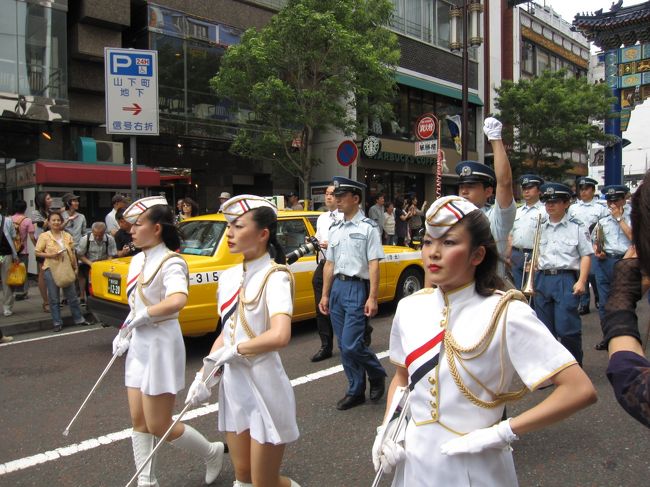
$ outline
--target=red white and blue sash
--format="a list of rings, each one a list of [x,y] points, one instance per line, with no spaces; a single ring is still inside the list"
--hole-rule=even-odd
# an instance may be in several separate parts
[[[446,331],[442,330],[440,333],[407,355],[405,364],[409,373],[409,389],[412,390],[419,381],[438,365],[441,345]]]
[[[240,290],[238,288],[232,297],[228,299],[225,303],[221,305],[220,309],[220,313],[222,322],[222,326],[224,325],[233,313],[237,308],[238,302],[238,298]]]
[[[127,282],[127,287],[126,291],[127,295],[127,300],[129,299],[131,294],[136,287],[137,283],[137,280],[140,274],[139,272],[138,274],[134,276],[131,280]]]

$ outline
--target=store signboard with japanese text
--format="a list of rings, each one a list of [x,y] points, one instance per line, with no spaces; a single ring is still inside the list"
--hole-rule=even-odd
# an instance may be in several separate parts
[[[157,51],[110,48],[104,49],[105,72],[106,132],[110,134],[143,135],[159,135],[158,74]]]

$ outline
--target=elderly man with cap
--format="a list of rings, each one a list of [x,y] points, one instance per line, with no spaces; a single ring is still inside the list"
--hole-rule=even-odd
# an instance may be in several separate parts
[[[567,185],[556,183],[546,183],[541,186],[541,198],[544,203],[548,216],[541,226],[539,257],[535,282],[535,293],[534,308],[539,319],[548,327],[551,332],[573,355],[578,363],[582,364],[583,353],[582,348],[582,326],[578,308],[579,297],[585,290],[590,268],[590,256],[593,251],[587,227],[566,214],[570,204],[571,190]]]
[[[222,212],[224,203],[231,198],[231,194],[228,192],[221,192],[219,198],[219,204],[218,211]]]
[[[578,200],[570,206],[568,212],[569,216],[581,222],[592,232],[598,221],[609,214],[605,204],[599,199],[594,197],[597,181],[588,177],[579,177],[576,182],[578,193]],[[599,296],[596,283],[595,272],[595,255],[591,256],[592,261],[590,270],[589,283],[594,293],[595,302],[597,309],[599,306]],[[590,313],[590,295],[588,286],[585,293],[581,296],[580,300],[579,313],[582,315]]]
[[[492,234],[496,242],[498,252],[501,257],[505,258],[507,250],[509,235],[512,229],[516,214],[516,206],[514,200],[512,188],[512,173],[509,161],[501,138],[502,124],[496,118],[488,117],[484,123],[484,132],[492,146],[494,157],[494,170],[483,164],[473,161],[462,161],[454,168],[459,176],[459,195],[467,199],[483,211],[489,218]],[[498,272],[501,277],[505,276],[505,264],[499,263]],[[496,198],[496,203],[493,207],[488,206],[488,200],[494,193]]]
[[[632,234],[630,212],[625,210],[626,201],[625,197],[629,190],[625,185],[609,185],[600,189],[606,198],[609,211],[608,215],[598,220],[594,233],[597,241],[595,248],[594,270],[599,296],[599,313],[601,324],[605,317],[605,306],[609,296],[614,266],[624,255],[631,246]],[[595,346],[597,350],[607,350],[606,343],[601,342]]]
[[[370,318],[377,313],[377,297],[379,281],[379,261],[385,257],[375,222],[363,216],[359,208],[365,185],[343,177],[335,177],[333,183],[338,210],[343,214],[343,218],[332,225],[329,231],[329,242],[323,274],[323,289],[319,307],[322,313],[330,315],[341,353],[341,359],[349,384],[346,394],[337,404],[337,410],[347,410],[365,402],[365,376],[368,375],[370,386],[369,399],[374,402],[379,401],[384,394],[386,373],[375,353],[364,344],[364,333],[366,326],[366,317]]]
[[[286,195],[287,201],[287,207],[292,210],[299,211],[304,210],[304,206],[299,203],[299,198],[298,194],[293,191],[291,191]]]
[[[531,257],[538,217],[544,218],[546,214],[544,206],[540,201],[540,186],[545,182],[542,178],[536,175],[530,174],[525,174],[520,177],[519,181],[522,188],[522,193],[525,204],[518,208],[510,237],[511,243],[510,261],[514,284],[516,289],[521,289],[522,285],[524,270],[524,262],[527,254],[529,259]]]
[[[79,212],[79,203],[80,197],[73,193],[68,193],[61,197],[66,210],[62,213],[63,223],[63,228],[66,232],[70,233],[73,239],[75,246],[77,246],[85,232],[87,224],[85,216]]]

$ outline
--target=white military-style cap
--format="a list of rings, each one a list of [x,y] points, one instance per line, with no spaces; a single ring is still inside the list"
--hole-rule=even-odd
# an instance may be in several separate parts
[[[222,206],[222,211],[227,221],[232,222],[244,214],[256,208],[265,207],[271,208],[277,216],[277,207],[267,199],[263,197],[252,195],[238,195],[224,202]]]
[[[125,220],[131,223],[135,223],[138,217],[143,213],[153,206],[158,205],[168,205],[166,198],[162,196],[151,196],[149,197],[141,198],[133,203],[124,211],[123,216]]]
[[[473,211],[481,211],[473,203],[462,197],[454,195],[438,198],[431,206],[426,213],[426,219],[425,224],[427,234],[435,238],[440,238],[452,227],[467,215]]]

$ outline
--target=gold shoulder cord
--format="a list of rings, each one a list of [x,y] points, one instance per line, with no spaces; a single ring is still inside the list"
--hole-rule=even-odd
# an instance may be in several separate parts
[[[169,251],[161,260],[161,261],[149,279],[145,281],[144,278],[144,270],[146,263],[146,255],[143,265],[142,269],[140,273],[136,284],[136,288],[139,296],[145,305],[146,306],[152,306],[152,303],[144,296],[143,288],[148,287],[159,272],[166,261],[174,257],[179,257],[179,254]]]
[[[251,339],[255,338],[256,336],[252,330],[245,316],[245,307],[250,305],[251,308],[257,305],[265,289],[269,279],[272,274],[279,271],[285,272],[289,275],[292,300],[293,302],[294,294],[294,277],[288,266],[273,263],[271,268],[267,272],[264,277],[257,293],[252,299],[246,301],[243,287],[240,289],[238,307],[238,318],[247,336]]]
[[[519,290],[508,290],[497,304],[488,327],[483,335],[475,345],[465,348],[461,347],[455,340],[449,330],[444,336],[444,345],[447,357],[447,362],[450,373],[457,387],[470,402],[482,408],[495,408],[504,403],[517,400],[523,397],[529,390],[525,387],[517,391],[502,393],[496,393],[484,385],[465,368],[464,362],[478,358],[485,352],[492,341],[501,318],[505,314],[504,326],[502,331],[503,337],[501,344],[501,383],[503,379],[503,366],[506,322],[507,318],[507,308],[510,301],[516,299],[526,303],[525,297]],[[491,401],[484,401],[474,394],[464,382],[458,371],[456,362],[486,391],[495,399]]]

